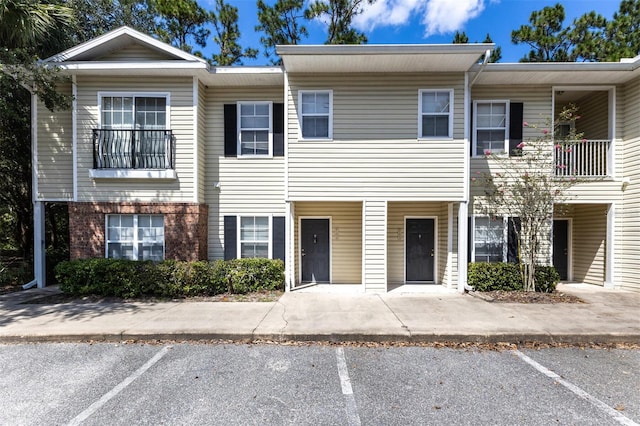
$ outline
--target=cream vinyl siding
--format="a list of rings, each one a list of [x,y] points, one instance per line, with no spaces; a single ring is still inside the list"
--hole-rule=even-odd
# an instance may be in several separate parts
[[[289,74],[290,89],[287,96],[288,120],[288,186],[290,200],[350,199],[357,198],[398,200],[407,199],[462,199],[464,184],[464,74],[423,74],[303,75]],[[418,140],[419,89],[454,89],[454,140]],[[299,140],[298,90],[333,90],[333,141]]]
[[[207,120],[207,103],[206,90],[205,85],[199,82],[198,85],[198,132],[197,136],[198,162],[198,186],[197,193],[199,202],[203,202],[205,199],[206,177],[206,169],[207,165],[206,152]]]
[[[387,201],[377,201],[365,200],[363,203],[365,226],[364,224],[364,233],[363,252],[365,292],[387,292],[387,286],[386,262],[387,250]]]
[[[437,268],[436,283],[444,283],[445,272],[448,266],[447,261],[448,203],[418,202],[389,202],[388,208],[387,251],[387,274],[389,283],[405,283],[405,263],[406,258],[405,243],[406,232],[405,217],[426,218],[434,218],[437,234],[434,242],[436,250],[438,263],[433,265]],[[458,227],[456,222],[453,227]]]
[[[598,285],[603,285],[605,274],[606,221],[606,217],[607,205],[586,205],[582,204],[573,206],[573,228],[572,232],[573,236],[573,273],[574,281]]]
[[[120,77],[90,77],[78,76],[77,123],[78,201],[144,201],[167,202],[192,202],[194,198],[194,151],[192,78]],[[174,162],[177,175],[176,180],[141,179],[93,179],[89,177],[89,171],[93,166],[93,151],[92,130],[99,127],[98,102],[98,92],[133,92],[143,94],[147,92],[170,94],[170,117],[168,117],[168,128],[172,130],[176,145]]]
[[[270,101],[281,104],[283,97],[283,90],[281,86],[273,87],[252,87],[207,88],[205,92],[205,103],[206,113],[204,145],[205,149],[205,185],[204,189],[205,201],[209,206],[209,259],[220,259],[224,257],[223,245],[224,237],[224,227],[223,216],[228,215],[246,214],[253,215],[271,215],[284,216],[286,203],[284,197],[284,157],[263,158],[237,157],[224,157],[224,104],[235,104],[239,101]]]
[[[72,109],[52,112],[47,109],[42,102],[38,102],[37,113],[37,179],[38,191],[36,195],[37,200],[50,200],[73,199],[73,159],[72,136]],[[71,83],[59,87],[60,92],[71,95]]]
[[[300,241],[299,218],[304,217],[331,217],[331,253],[330,258],[331,266],[332,284],[362,284],[362,202],[295,202],[294,236],[295,246],[294,250],[295,260],[295,281],[300,282]]]
[[[523,103],[523,120],[533,126],[523,127],[523,138],[525,142],[542,136],[541,130],[549,126],[544,120],[550,120],[552,112],[552,91],[550,86],[538,87],[502,86],[498,87],[492,86],[473,86],[472,91],[472,101],[497,100],[508,100],[512,102]],[[478,177],[478,173],[496,172],[500,171],[496,164],[491,164],[484,156],[476,157],[472,156],[470,160],[470,177]],[[483,193],[483,189],[472,184],[470,188],[472,196]],[[470,128],[470,137],[472,141],[475,137],[473,130],[473,124]],[[538,129],[533,128],[534,124],[540,125]]]
[[[579,133],[584,133],[584,139],[600,140],[609,139],[608,126],[608,115],[609,111],[608,104],[609,91],[595,91],[575,102],[574,103],[579,107],[578,112],[580,119],[576,121],[576,131]],[[556,108],[559,113],[561,109]]]
[[[617,261],[622,270],[616,280],[621,282],[622,288],[640,291],[640,263],[637,258],[640,251],[640,111],[638,107],[640,103],[640,77],[624,86],[624,109],[625,125],[623,129],[624,140],[621,144],[624,148],[624,177],[631,179],[624,193],[624,202],[622,208],[617,211],[618,218],[622,223],[622,235],[618,237],[618,241],[622,241],[622,253],[618,256]]]
[[[165,53],[151,49],[141,44],[134,42],[123,48],[115,51],[96,59],[100,61],[120,61],[124,62],[129,61],[138,61],[145,60],[143,61],[166,60],[175,60],[176,58]]]

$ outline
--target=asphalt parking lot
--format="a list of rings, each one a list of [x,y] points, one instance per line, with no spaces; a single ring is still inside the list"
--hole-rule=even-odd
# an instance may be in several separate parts
[[[561,348],[497,351],[424,347],[367,347],[324,345],[293,346],[226,344],[173,344],[169,345],[125,344],[50,343],[0,345],[0,425],[47,425],[84,424],[88,425],[187,424],[321,424],[325,425],[458,424],[538,425],[559,424],[601,425],[636,424],[640,421],[640,350]]]

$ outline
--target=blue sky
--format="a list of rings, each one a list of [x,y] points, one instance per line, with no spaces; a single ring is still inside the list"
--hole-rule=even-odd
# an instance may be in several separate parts
[[[530,50],[524,45],[516,46],[511,43],[511,31],[527,23],[532,11],[555,5],[559,1],[535,0],[378,0],[371,6],[367,6],[364,14],[358,17],[355,26],[366,34],[370,44],[427,44],[450,43],[456,30],[466,32],[471,42],[482,42],[489,32],[494,42],[502,48],[502,62],[516,62]],[[254,31],[257,20],[256,0],[225,0],[239,9],[239,22],[242,46],[258,48],[261,52],[256,60],[245,60],[244,65],[264,65],[268,62],[259,41],[261,34]],[[565,8],[567,26],[576,17],[593,10],[610,19],[619,6],[619,0],[565,0],[560,2]],[[324,24],[320,22],[307,22],[309,37],[304,40],[302,44],[322,44],[326,36]],[[214,0],[199,0],[200,4],[207,9],[212,9]],[[212,41],[204,51],[206,56],[210,56],[214,48]],[[266,0],[270,5],[276,0]]]

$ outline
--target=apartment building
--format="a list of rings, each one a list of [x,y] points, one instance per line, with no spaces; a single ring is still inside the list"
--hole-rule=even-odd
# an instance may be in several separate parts
[[[554,264],[564,280],[639,291],[640,213],[640,141],[640,57],[613,63],[544,63],[486,64],[492,44],[319,46],[279,46],[283,67],[212,67],[202,60],[125,26],[45,60],[70,77],[61,88],[74,97],[72,110],[52,113],[34,98],[34,193],[36,241],[41,243],[44,230],[43,207],[46,202],[68,202],[72,258],[107,257],[138,259],[224,259],[255,256],[284,259],[288,291],[310,285],[350,286],[363,292],[386,292],[403,285],[418,289],[439,285],[464,291],[468,261],[510,261],[508,219],[482,216],[473,203],[483,190],[470,184],[472,174],[492,168],[484,150],[510,152],[518,143],[537,136],[527,123],[554,118],[569,102],[578,105],[582,118],[577,125],[586,139],[572,150],[572,174],[581,178],[564,206],[558,206],[548,237],[548,262]],[[43,285],[43,244],[35,245],[38,285]],[[556,178],[567,178],[566,171],[558,169]]]

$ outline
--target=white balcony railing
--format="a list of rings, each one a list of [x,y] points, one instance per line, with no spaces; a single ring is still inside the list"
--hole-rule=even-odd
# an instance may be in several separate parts
[[[611,151],[611,140],[582,140],[576,141],[565,142],[555,145],[554,152],[555,175],[562,177],[600,177],[609,176],[611,169]]]

